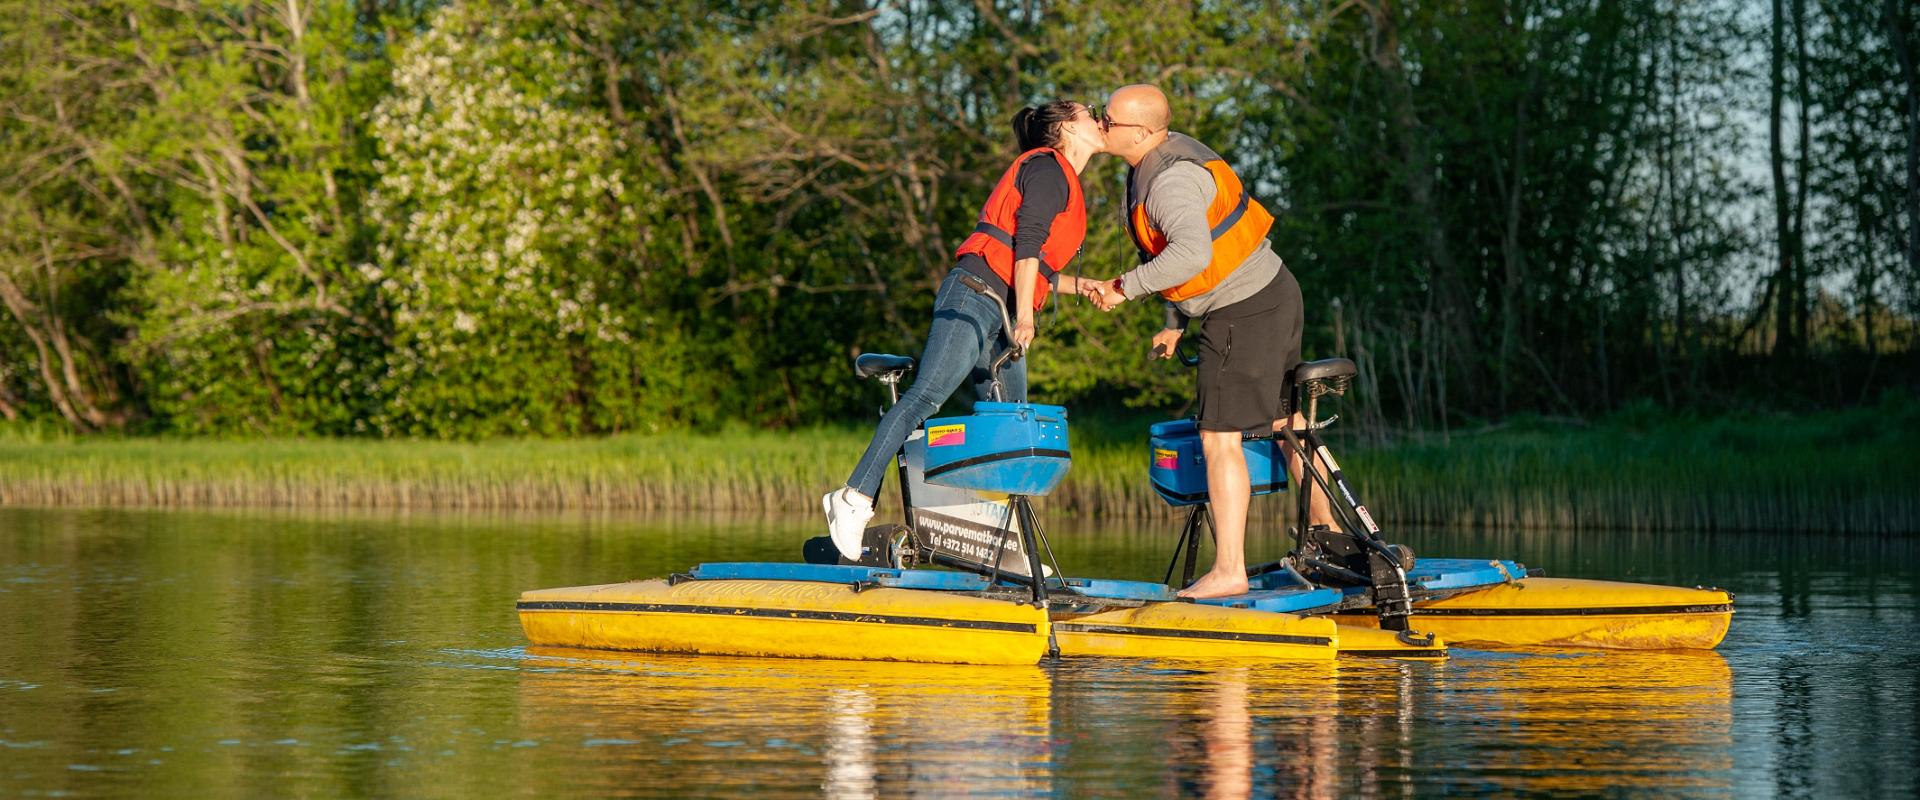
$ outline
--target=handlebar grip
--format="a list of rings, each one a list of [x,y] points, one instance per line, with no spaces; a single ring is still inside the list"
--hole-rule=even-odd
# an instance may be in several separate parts
[[[1185,347],[1191,339],[1184,333],[1175,345],[1175,357],[1184,367],[1193,368],[1198,366],[1200,359],[1197,350],[1197,343],[1190,352]]]

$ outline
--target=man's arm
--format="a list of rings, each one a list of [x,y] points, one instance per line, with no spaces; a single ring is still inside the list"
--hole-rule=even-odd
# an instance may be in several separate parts
[[[1167,239],[1167,246],[1156,257],[1121,276],[1121,287],[1128,300],[1181,285],[1202,273],[1212,259],[1212,237],[1205,213],[1218,192],[1211,177],[1202,166],[1182,161],[1157,176],[1148,194],[1146,214]]]
[[[1184,334],[1188,318],[1173,302],[1167,302],[1164,308],[1163,329],[1152,338],[1151,356],[1164,359],[1173,357],[1179,341]]]

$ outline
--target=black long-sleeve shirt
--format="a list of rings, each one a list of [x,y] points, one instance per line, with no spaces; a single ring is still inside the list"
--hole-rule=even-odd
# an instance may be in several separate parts
[[[1016,228],[1013,232],[1015,261],[1040,257],[1042,246],[1049,237],[1054,220],[1065,211],[1070,193],[1067,176],[1056,158],[1036,156],[1025,161],[1016,177],[1016,186],[1020,189],[1022,201],[1016,212]]]
[[[1056,159],[1043,154],[1027,158],[1014,178],[1022,199],[1015,215],[1015,228],[1012,232],[1014,259],[1040,258],[1042,247],[1049,237],[1055,219],[1065,211],[1070,193],[1067,174]],[[999,290],[1010,311],[1015,309],[1015,296],[1005,281],[995,274],[985,260],[976,254],[968,253],[959,260],[958,267],[985,278]]]

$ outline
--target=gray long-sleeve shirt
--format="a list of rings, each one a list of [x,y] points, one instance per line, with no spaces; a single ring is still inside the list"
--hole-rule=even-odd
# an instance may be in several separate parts
[[[1146,193],[1146,217],[1167,238],[1167,246],[1157,256],[1124,274],[1123,285],[1129,300],[1181,285],[1203,272],[1212,259],[1213,241],[1205,213],[1218,192],[1207,169],[1190,162],[1180,162],[1167,168],[1154,178]],[[1174,304],[1188,317],[1197,317],[1255,295],[1271,281],[1285,265],[1264,239],[1242,264],[1209,291]]]

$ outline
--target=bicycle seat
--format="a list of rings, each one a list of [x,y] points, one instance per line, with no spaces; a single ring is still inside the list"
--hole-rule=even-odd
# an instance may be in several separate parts
[[[915,361],[912,357],[886,354],[868,353],[857,356],[855,360],[855,371],[858,377],[864,378],[881,377],[895,377],[913,369]]]
[[[1331,381],[1350,378],[1357,374],[1357,368],[1353,361],[1342,356],[1302,363],[1294,367],[1294,376],[1296,383],[1305,383],[1315,381]]]

